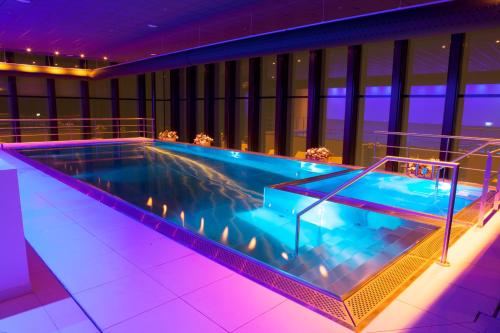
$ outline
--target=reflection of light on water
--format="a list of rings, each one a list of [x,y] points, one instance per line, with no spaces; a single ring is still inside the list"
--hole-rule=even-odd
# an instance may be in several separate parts
[[[226,226],[223,231],[222,233],[221,240],[222,242],[226,243],[228,238],[228,226]]]
[[[200,227],[198,231],[199,231],[200,234],[203,234],[204,230],[204,219],[202,216],[200,222]]]
[[[146,206],[151,208],[153,205],[153,198],[151,197],[149,197],[147,201]]]
[[[167,213],[167,209],[168,209],[166,204],[163,204],[162,217],[165,217]]]
[[[290,259],[289,258],[287,253],[286,252],[282,252],[281,255],[282,258],[286,260]]]
[[[295,209],[291,209],[293,210],[291,212],[293,216],[295,213]]]
[[[102,178],[98,177],[98,182],[99,186],[101,183],[101,179]]]
[[[182,223],[183,228],[185,224],[185,215],[184,211],[181,211],[180,216]]]
[[[106,184],[107,189],[110,189],[111,185],[110,181],[108,180]]]
[[[256,239],[254,236],[250,241],[248,245],[248,250],[252,251],[253,250],[255,249],[256,245]]]
[[[320,265],[319,267],[319,271],[322,277],[326,277],[324,278],[328,277],[328,272],[325,266],[324,265]]]

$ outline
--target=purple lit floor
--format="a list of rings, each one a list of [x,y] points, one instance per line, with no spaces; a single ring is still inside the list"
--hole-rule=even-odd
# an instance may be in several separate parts
[[[19,167],[19,172],[26,239],[34,251],[29,250],[34,293],[0,303],[0,332],[33,332],[33,326],[36,332],[166,332],[352,332],[345,328],[215,263],[53,179],[0,151],[0,157]],[[492,317],[500,302],[500,213],[483,229],[473,228],[452,247],[449,258],[452,264],[448,269],[434,264],[366,327],[363,332],[401,331],[408,332],[500,332],[500,320]],[[50,269],[97,325],[99,330],[94,326],[48,269]]]

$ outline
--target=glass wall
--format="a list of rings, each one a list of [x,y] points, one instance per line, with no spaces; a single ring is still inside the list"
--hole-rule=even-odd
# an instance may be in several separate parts
[[[138,116],[137,112],[138,106],[138,92],[137,75],[131,75],[118,78],[119,86],[119,95],[120,117],[123,118],[137,118]],[[139,122],[132,120],[124,120],[120,122],[120,137],[134,137],[139,135],[137,124]]]
[[[8,104],[9,103],[8,96],[8,83],[7,76],[0,75],[0,119],[9,119]],[[13,142],[11,135],[12,131],[11,130],[11,126],[10,122],[0,122],[0,142]]]
[[[261,88],[260,97],[261,95],[260,103],[261,117],[260,132],[261,151],[270,154],[274,154],[275,116],[276,94],[276,55],[271,55],[262,57],[261,74]]]
[[[19,111],[19,115],[21,119],[25,119],[21,122],[22,132],[22,141],[26,142],[31,141],[41,141],[50,140],[49,129],[49,122],[43,120],[49,118],[48,111],[47,88],[47,79],[40,77],[29,77],[19,76],[17,79],[17,87]],[[33,121],[25,121],[29,119]]]
[[[215,64],[215,104],[214,108],[215,120],[214,122],[215,126],[215,132],[214,143],[216,146],[225,147],[224,123],[225,101],[225,62],[220,62]]]
[[[299,52],[294,52],[290,57],[290,82],[289,105],[291,116],[291,136],[292,140],[291,145],[291,155],[302,158],[305,158],[306,142],[307,116],[308,90],[309,64],[309,51],[301,51]]]
[[[56,101],[57,113],[58,118],[65,118],[67,119],[58,122],[60,140],[71,140],[82,139],[82,127],[83,123],[77,118],[81,118],[80,82],[79,80],[71,79],[55,79],[55,80]]]
[[[500,29],[476,31],[466,34],[459,99],[459,115],[457,121],[457,133],[462,136],[475,137],[500,138]],[[481,182],[482,173],[472,169],[484,169],[486,160],[484,156],[476,156],[463,160],[460,172],[461,178]],[[470,140],[463,140],[456,142],[458,150],[465,151],[475,148],[480,143]],[[497,157],[493,159],[493,170],[498,170],[500,161]]]
[[[441,134],[444,111],[449,54],[450,35],[438,35],[436,36],[414,39],[410,40],[409,45],[407,73],[407,83],[405,89],[405,112],[407,116],[406,131],[412,133]],[[439,158],[440,139],[432,138],[423,138],[407,137],[406,145],[410,148],[408,153],[411,157],[428,158]]]
[[[89,80],[89,94],[90,114],[91,118],[111,118],[111,84],[110,80]],[[93,121],[91,122],[92,130],[92,138],[113,138],[113,133],[112,122],[108,120]]]
[[[332,153],[331,161],[338,163],[342,163],[342,157],[344,126],[346,95],[347,55],[347,47],[325,48],[324,59],[324,67],[321,94],[321,111],[324,127],[322,131],[322,144]]]
[[[197,82],[196,87],[196,133],[205,132],[204,125],[204,91],[205,83],[204,85],[205,75],[205,65],[198,65],[196,72],[196,78]]]
[[[243,150],[248,150],[248,109],[249,73],[249,59],[242,59],[237,62],[236,84],[237,82],[236,93],[236,122],[237,126],[236,135],[236,148]]]
[[[156,72],[156,123],[157,131],[156,135],[158,135],[158,132],[166,130],[170,130],[171,126],[171,121],[170,96],[170,71],[163,71],[161,72]]]
[[[376,144],[381,141],[385,144],[386,137],[375,133],[377,131],[387,131],[388,128],[390,105],[392,74],[393,47],[394,43],[390,40],[385,42],[369,43],[363,45],[361,55],[360,95],[359,102],[358,130],[356,141],[356,164],[366,166],[374,163],[374,157],[381,156],[385,156],[386,148]]]

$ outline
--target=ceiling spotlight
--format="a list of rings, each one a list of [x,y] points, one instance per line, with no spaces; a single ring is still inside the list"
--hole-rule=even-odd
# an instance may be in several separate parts
[[[36,64],[36,61],[32,61],[32,64]]]
[[[301,61],[301,59],[297,59],[297,62],[300,63]]]
[[[446,48],[446,45],[442,45],[441,48],[444,49]]]
[[[83,54],[84,53],[80,54],[80,58],[84,58],[86,56]]]
[[[57,57],[60,53],[59,51],[55,51],[54,53]]]
[[[25,49],[27,50],[26,51],[29,53],[33,50],[29,47]]]
[[[55,66],[58,66],[58,63],[55,63]]]
[[[500,44],[500,40],[496,40],[495,42],[496,44]]]
[[[104,55],[103,60],[108,60],[108,58],[109,57],[105,56]]]
[[[158,28],[158,25],[154,24],[148,24],[147,26],[150,28]]]

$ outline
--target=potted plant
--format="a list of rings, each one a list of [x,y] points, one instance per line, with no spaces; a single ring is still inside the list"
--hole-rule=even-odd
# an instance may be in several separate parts
[[[207,135],[203,133],[198,133],[200,134],[197,134],[194,140],[194,144],[198,145],[207,146],[211,146],[213,139]]]
[[[327,148],[323,147],[319,147],[317,148],[313,148],[307,149],[306,154],[306,159],[318,161],[327,161],[330,156],[330,152]]]
[[[165,130],[165,131],[159,133],[159,137],[158,135],[159,140],[163,141],[167,141],[174,142],[179,138],[176,132],[176,131]]]

